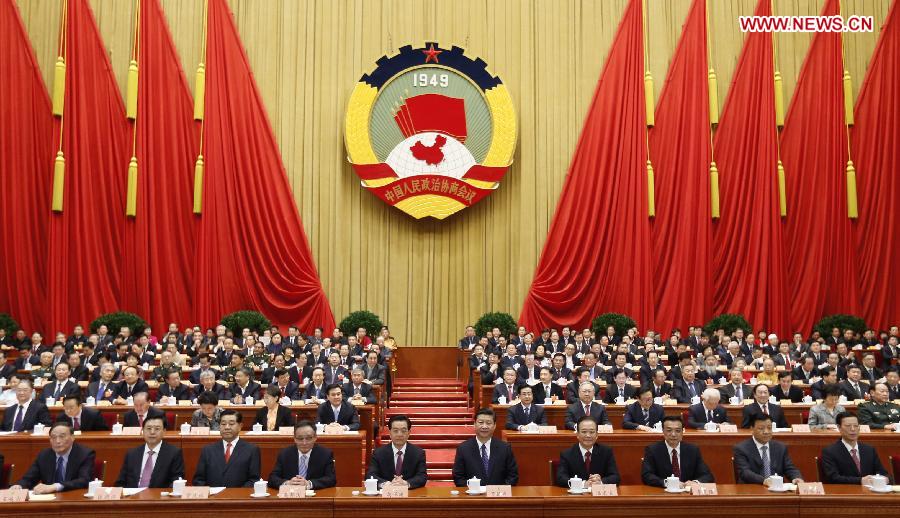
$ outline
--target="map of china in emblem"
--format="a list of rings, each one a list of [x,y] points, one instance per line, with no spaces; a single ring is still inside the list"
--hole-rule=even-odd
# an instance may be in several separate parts
[[[403,46],[396,55],[379,59],[374,70],[360,79],[351,96],[345,121],[345,141],[349,159],[363,186],[385,202],[416,218],[431,217],[443,219],[478,202],[498,187],[512,161],[516,142],[516,118],[509,93],[499,78],[490,74],[483,61],[466,56],[462,48],[443,49],[438,43],[430,42],[419,48]]]

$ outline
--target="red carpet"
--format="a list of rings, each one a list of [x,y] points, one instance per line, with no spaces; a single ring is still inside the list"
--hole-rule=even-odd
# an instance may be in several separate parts
[[[472,422],[473,410],[470,406],[465,385],[456,379],[395,379],[389,407],[386,411],[387,418],[393,415],[404,414],[410,418],[413,424],[409,441],[426,449],[429,486],[442,485],[452,485],[451,470],[457,445],[474,433]],[[388,429],[383,427],[380,438],[386,443],[389,439]]]

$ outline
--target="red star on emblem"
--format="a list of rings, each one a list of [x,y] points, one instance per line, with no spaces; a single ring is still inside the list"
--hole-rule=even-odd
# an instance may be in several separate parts
[[[433,43],[428,50],[421,51],[426,55],[425,63],[429,63],[432,59],[435,63],[439,63],[438,56],[443,51],[435,49]]]

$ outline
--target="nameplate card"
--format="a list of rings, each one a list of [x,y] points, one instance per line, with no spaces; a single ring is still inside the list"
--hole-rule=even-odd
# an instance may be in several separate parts
[[[299,485],[289,485],[285,484],[279,487],[278,498],[290,498],[288,499],[305,498],[306,496],[306,487]]]
[[[716,483],[701,483],[691,486],[691,495],[700,495],[704,496],[711,495],[718,495]]]
[[[859,425],[859,433],[869,433],[871,432],[870,425],[865,424],[863,425]]]
[[[366,403],[364,400],[360,399],[350,399],[349,401],[352,405],[359,406],[365,405]]]
[[[193,403],[189,400],[178,400],[177,402],[177,406],[191,406],[192,404]]]
[[[188,435],[204,436],[208,436],[210,433],[210,428],[208,427],[192,427],[190,430],[190,434]]]
[[[122,431],[122,435],[142,435],[142,428],[140,427],[123,427]]]
[[[728,423],[721,423],[720,425],[719,423],[719,428],[720,432],[727,433],[737,433],[737,426],[736,424]]]
[[[662,401],[663,406],[668,406],[677,405],[678,403],[678,401],[674,399],[667,399]]]
[[[0,503],[11,503],[26,502],[28,495],[28,490],[24,489],[9,489],[5,490],[0,490]]]
[[[594,496],[604,497],[613,496],[618,496],[617,487],[615,484],[598,484],[594,483],[596,484],[591,485],[591,495]]]
[[[824,495],[825,493],[823,484],[820,482],[799,482],[798,485],[798,489],[799,495]]]
[[[538,433],[541,434],[553,434],[557,433],[557,427],[555,426],[547,426],[539,425],[538,428]]]
[[[182,499],[208,499],[210,494],[210,486],[185,486],[182,492]]]
[[[486,485],[486,497],[492,497],[507,498],[511,497],[511,485]]]
[[[792,432],[799,433],[809,433],[811,432],[810,425],[806,424],[792,424],[791,427]]]
[[[123,488],[121,487],[100,487],[95,490],[94,500],[120,500],[122,496]]]
[[[284,435],[293,436],[294,432],[294,427],[287,427],[283,426],[278,428],[278,435]]]
[[[787,399],[783,399],[778,402],[781,406],[789,406],[793,405],[793,402],[791,400]]]
[[[598,433],[606,433],[611,434],[613,433],[613,429],[612,425],[606,424],[608,425],[598,425]]]
[[[111,406],[112,404],[110,401],[106,400],[102,400],[98,402],[97,401],[96,406]]]
[[[407,498],[409,490],[408,486],[404,485],[386,484],[382,486],[382,498]]]

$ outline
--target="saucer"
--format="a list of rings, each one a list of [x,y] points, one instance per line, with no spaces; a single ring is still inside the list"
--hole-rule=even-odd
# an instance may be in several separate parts
[[[380,491],[371,492],[363,491],[360,494],[367,496],[376,496],[380,494]]]
[[[671,490],[665,487],[664,491],[667,493],[674,493],[672,494],[689,492],[690,490],[689,486],[684,488],[677,489]]]
[[[482,486],[479,491],[466,490],[465,493],[471,495],[473,495],[486,494],[487,488],[486,490],[486,486]]]
[[[796,487],[794,484],[783,484],[781,488],[776,488],[778,489],[771,487],[771,486],[767,488],[770,492],[774,492],[779,493],[795,491]]]
[[[268,497],[271,495],[268,493],[263,493],[259,494],[255,493],[251,493],[250,497],[251,496],[253,498],[263,498]]]
[[[889,493],[893,491],[893,488],[889,485],[883,488],[879,489],[877,489],[870,485],[865,485],[864,487],[869,490],[873,492],[880,493]]]
[[[584,494],[589,492],[591,490],[585,489],[581,489],[583,490],[578,491],[571,489],[567,489],[567,493],[575,495],[579,495]]]

